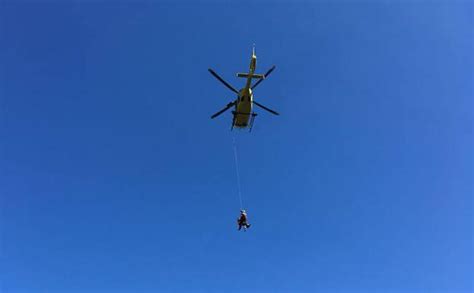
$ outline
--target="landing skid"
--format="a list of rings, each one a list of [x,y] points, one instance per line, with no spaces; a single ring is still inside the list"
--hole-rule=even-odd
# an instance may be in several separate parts
[[[249,123],[249,124],[245,127],[249,129],[249,133],[252,130],[255,118],[257,115],[258,114],[253,112],[251,113],[242,113],[234,111],[232,111],[233,115],[232,126],[231,124],[231,129],[232,131],[235,125],[236,116],[237,114],[244,115],[251,115]]]

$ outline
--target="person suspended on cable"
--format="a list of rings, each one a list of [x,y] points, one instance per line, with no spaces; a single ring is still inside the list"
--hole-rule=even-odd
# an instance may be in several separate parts
[[[245,230],[251,226],[248,222],[247,215],[245,210],[241,210],[240,212],[240,216],[237,221],[238,225],[238,230],[240,231],[242,228],[243,226],[244,230]]]

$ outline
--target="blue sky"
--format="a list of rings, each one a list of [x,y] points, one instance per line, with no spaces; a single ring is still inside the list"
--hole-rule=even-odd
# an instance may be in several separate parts
[[[177,4],[154,2],[75,1],[71,3],[15,1],[0,3],[0,164],[1,243],[0,288],[2,292],[473,292],[474,103],[473,99],[474,5],[467,1],[383,1],[261,2],[237,1]],[[234,74],[247,69],[253,42],[257,47],[259,73],[275,64],[278,68],[255,91],[256,100],[282,113],[278,118],[260,110],[252,133],[230,131],[230,112],[210,121],[209,117],[235,97],[206,71],[210,66],[236,87],[244,85]],[[232,146],[234,136],[238,145],[243,200],[253,227],[246,233],[236,231],[235,221],[239,210]]]

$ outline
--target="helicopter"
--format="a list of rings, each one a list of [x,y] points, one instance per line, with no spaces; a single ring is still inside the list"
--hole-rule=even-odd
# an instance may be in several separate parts
[[[230,90],[237,94],[237,98],[233,101],[229,103],[221,110],[211,116],[212,120],[234,106],[234,110],[232,111],[233,117],[231,129],[235,128],[244,129],[248,128],[251,131],[257,113],[253,112],[253,104],[275,115],[279,115],[279,113],[255,101],[253,95],[253,90],[276,68],[273,66],[264,74],[255,74],[257,59],[255,51],[255,45],[252,50],[252,54],[250,62],[249,73],[237,73],[237,77],[246,78],[246,83],[244,88],[237,90],[218,75],[215,71],[210,68],[208,69],[210,73]],[[252,80],[257,78],[257,81],[252,86]]]

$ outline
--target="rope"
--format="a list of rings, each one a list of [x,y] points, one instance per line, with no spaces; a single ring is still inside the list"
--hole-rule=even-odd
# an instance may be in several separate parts
[[[241,191],[241,187],[239,169],[238,163],[237,148],[235,138],[234,136],[233,139],[233,146],[235,163],[237,179],[238,193],[240,205],[240,208],[242,211],[243,207],[242,196]]]

